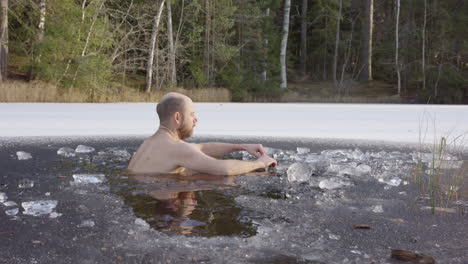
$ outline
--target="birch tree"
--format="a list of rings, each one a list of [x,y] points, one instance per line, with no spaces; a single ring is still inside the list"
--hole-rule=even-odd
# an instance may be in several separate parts
[[[211,54],[211,22],[211,13],[210,0],[205,0],[205,21],[204,42],[204,53],[203,58],[204,68],[204,72],[207,83],[210,84],[211,78],[211,70],[210,72],[211,65],[210,67],[211,58],[210,54]]]
[[[175,51],[173,34],[172,15],[171,6],[170,1],[166,2],[167,11],[167,15],[168,23],[167,21],[168,34],[169,54],[169,62],[170,82],[170,86],[176,86],[176,68],[175,55]]]
[[[152,31],[150,44],[149,48],[149,52],[147,64],[146,75],[146,91],[148,94],[151,90],[153,79],[152,81],[153,73],[153,65],[155,53],[157,36],[159,30],[159,26],[162,13],[165,1],[166,0],[162,0],[160,3],[158,11],[154,18],[154,22]]]
[[[399,57],[399,28],[400,8],[400,0],[396,0],[396,7],[395,34],[395,66],[397,74],[397,76],[398,96],[401,96],[401,78],[400,74]]]
[[[426,88],[426,73],[425,69],[426,67],[425,59],[426,55],[425,56],[425,51],[426,45],[425,47],[426,37],[426,33],[427,13],[427,0],[424,0],[424,10],[423,19],[422,38],[422,63],[421,67],[422,73],[422,78],[423,86],[422,88],[425,92]]]
[[[342,0],[339,0],[339,10],[337,16],[336,28],[335,47],[334,57],[333,68],[333,79],[334,85],[336,90],[338,90],[337,73],[337,69],[338,53],[339,49],[340,33],[340,25],[342,13]]]
[[[0,20],[1,18],[0,25],[0,81],[2,81],[6,80],[7,76],[8,55],[8,0],[1,0],[0,3]]]
[[[283,25],[282,30],[282,37],[280,55],[281,77],[281,83],[280,88],[285,89],[287,88],[287,83],[286,64],[287,42],[288,41],[289,25],[290,9],[291,1],[289,0],[285,0],[284,5]]]
[[[307,18],[308,0],[303,0],[302,2],[301,27],[301,36],[300,57],[300,71],[303,76],[306,75],[307,54],[307,26],[308,28]]]
[[[364,81],[368,81],[372,80],[372,49],[373,27],[373,13],[374,9],[373,4],[373,0],[365,0],[365,12],[364,16],[365,16],[362,34],[362,46],[360,55],[360,62],[359,64],[361,68],[359,76],[359,80]]]

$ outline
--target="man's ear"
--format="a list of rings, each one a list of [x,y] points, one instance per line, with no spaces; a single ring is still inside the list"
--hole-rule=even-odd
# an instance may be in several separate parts
[[[181,124],[181,120],[182,122],[181,117],[182,117],[180,113],[179,112],[175,112],[177,113],[174,113],[174,119],[178,125]]]

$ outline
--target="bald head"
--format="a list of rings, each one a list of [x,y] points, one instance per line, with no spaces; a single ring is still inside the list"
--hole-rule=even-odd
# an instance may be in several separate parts
[[[179,93],[171,92],[166,94],[165,94],[157,105],[157,113],[159,117],[160,123],[166,123],[171,117],[174,113],[178,112],[183,114],[187,103],[191,102],[191,98]]]

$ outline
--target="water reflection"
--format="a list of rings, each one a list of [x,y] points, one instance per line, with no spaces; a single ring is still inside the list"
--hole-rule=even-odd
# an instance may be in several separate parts
[[[113,184],[115,191],[125,199],[125,203],[131,206],[135,214],[149,223],[151,227],[161,232],[177,234],[209,236],[230,235],[251,236],[256,234],[255,230],[247,216],[248,212],[238,207],[234,202],[234,198],[237,187],[232,176],[217,176],[205,174],[194,173],[189,175],[160,174],[156,175],[144,174],[128,175],[128,179]]]

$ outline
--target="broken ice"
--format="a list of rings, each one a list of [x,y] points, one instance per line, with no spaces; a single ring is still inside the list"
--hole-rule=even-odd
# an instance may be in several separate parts
[[[28,160],[32,158],[32,155],[30,153],[22,151],[17,151],[16,153],[18,161],[19,160]]]
[[[301,163],[294,163],[288,168],[287,173],[287,177],[289,182],[305,182],[309,180],[312,173],[311,169],[307,164]]]
[[[310,149],[308,148],[301,147],[297,147],[297,153],[301,155],[306,154],[310,152]]]
[[[332,179],[327,179],[320,181],[319,186],[319,188],[323,189],[327,189],[330,190],[339,188],[352,185],[350,184],[352,183],[342,180],[343,179],[331,178]]]
[[[18,214],[19,210],[18,208],[13,208],[15,209],[6,210],[5,213],[6,214],[10,216],[14,216]]]
[[[149,229],[150,226],[149,225],[146,221],[140,218],[138,218],[135,220],[135,224],[145,229]]]
[[[0,202],[2,203],[6,201],[8,197],[5,193],[1,192],[0,193]]]
[[[372,207],[371,206],[371,211],[375,213],[383,213],[384,211],[382,205],[376,205]]]
[[[17,206],[19,205],[15,202],[13,201],[6,201],[8,202],[4,202],[3,204],[8,207]]]
[[[93,227],[95,226],[95,222],[92,220],[84,220],[81,222],[82,223],[77,226],[79,227]]]
[[[57,154],[64,157],[74,157],[75,155],[75,150],[69,147],[63,147],[58,150],[57,149]]]
[[[18,182],[18,188],[27,189],[25,188],[30,188],[34,187],[34,181],[27,179],[23,179]]]
[[[74,183],[82,184],[97,183],[102,183],[105,179],[105,175],[103,174],[75,174],[72,176],[74,179]]]
[[[58,202],[59,201],[53,200],[40,200],[36,201],[26,202],[21,203],[21,204],[24,209],[24,210],[23,214],[28,215],[38,216],[41,215],[50,214],[55,207],[57,206]]]
[[[392,177],[394,178],[380,178],[378,181],[382,183],[384,183],[391,186],[399,186],[402,180],[401,179],[397,177]]]
[[[78,145],[76,149],[75,150],[76,153],[90,153],[95,151],[96,150],[92,147],[83,145]]]

